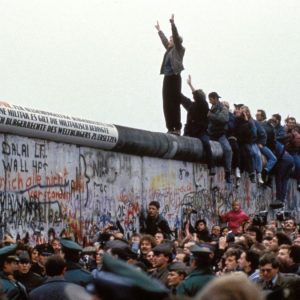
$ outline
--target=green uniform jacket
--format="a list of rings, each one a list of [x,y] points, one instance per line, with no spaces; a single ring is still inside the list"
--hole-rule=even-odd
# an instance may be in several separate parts
[[[192,297],[196,295],[208,282],[215,278],[215,276],[213,272],[208,268],[204,268],[206,269],[196,269],[189,274],[185,279],[177,288],[177,293],[175,294],[182,296],[187,296]]]

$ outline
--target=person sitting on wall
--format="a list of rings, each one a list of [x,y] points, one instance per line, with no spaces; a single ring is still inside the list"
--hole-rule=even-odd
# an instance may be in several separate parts
[[[210,142],[210,140],[207,131],[208,124],[208,120],[207,116],[209,109],[208,103],[206,100],[206,96],[202,89],[197,89],[197,90],[193,87],[192,82],[191,75],[188,75],[187,83],[191,89],[193,94],[194,102],[190,99],[182,94],[181,97],[181,105],[186,109],[187,113],[187,118],[186,123],[184,129],[184,136],[188,136],[193,137],[200,139],[203,145],[207,159],[207,162],[209,170],[209,175],[215,175],[216,174]]]
[[[140,218],[140,227],[141,225],[140,231],[141,233],[150,234],[153,236],[158,232],[162,232],[164,236],[168,239],[170,239],[171,234],[172,236],[172,231],[169,226],[168,222],[163,216],[159,214],[160,205],[158,201],[151,201],[149,204],[146,218]]]

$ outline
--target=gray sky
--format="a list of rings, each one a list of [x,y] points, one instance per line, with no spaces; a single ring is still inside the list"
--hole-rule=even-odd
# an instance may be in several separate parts
[[[185,70],[182,74],[183,82],[183,91],[187,96],[192,96],[186,84],[187,75],[191,74],[195,86],[203,88],[207,92],[214,90],[231,103],[243,103],[249,105],[254,115],[257,108],[265,108],[269,116],[273,113],[281,113],[283,117],[293,115],[300,121],[299,105],[300,87],[300,1],[294,0],[126,0],[0,0],[0,100],[19,105],[85,118],[110,124],[115,124],[154,131],[166,131],[162,111],[161,88],[163,78],[159,74],[160,67],[164,51],[154,27],[157,19],[166,35],[171,35],[169,19],[173,12],[179,32],[183,36],[186,52],[184,60]],[[185,112],[181,120],[185,123]]]

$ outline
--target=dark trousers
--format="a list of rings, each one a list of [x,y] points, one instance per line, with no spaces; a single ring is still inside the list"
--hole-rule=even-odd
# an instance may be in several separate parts
[[[282,201],[282,203],[285,199],[287,192],[288,182],[290,178],[291,173],[294,166],[294,161],[292,156],[286,152],[285,152],[280,159],[279,159],[275,168],[275,172],[276,192],[276,199]]]
[[[172,75],[170,76],[164,76],[162,92],[163,96],[163,108],[166,125],[167,129],[170,131],[176,130],[180,130],[182,126],[181,121],[180,107],[181,95],[181,75]]]
[[[232,159],[232,169],[240,168],[240,150],[239,145],[236,139],[232,138],[229,137],[228,140],[232,149],[232,154],[233,152]]]

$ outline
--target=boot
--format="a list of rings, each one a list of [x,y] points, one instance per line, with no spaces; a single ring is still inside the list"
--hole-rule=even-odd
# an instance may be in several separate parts
[[[226,183],[230,183],[228,184],[232,183],[231,178],[231,173],[227,171],[225,173],[225,179]]]
[[[241,177],[240,169],[237,167],[235,170],[235,177],[238,179],[242,178]]]
[[[256,178],[255,173],[251,173],[249,176],[250,180],[252,183],[256,183]]]

